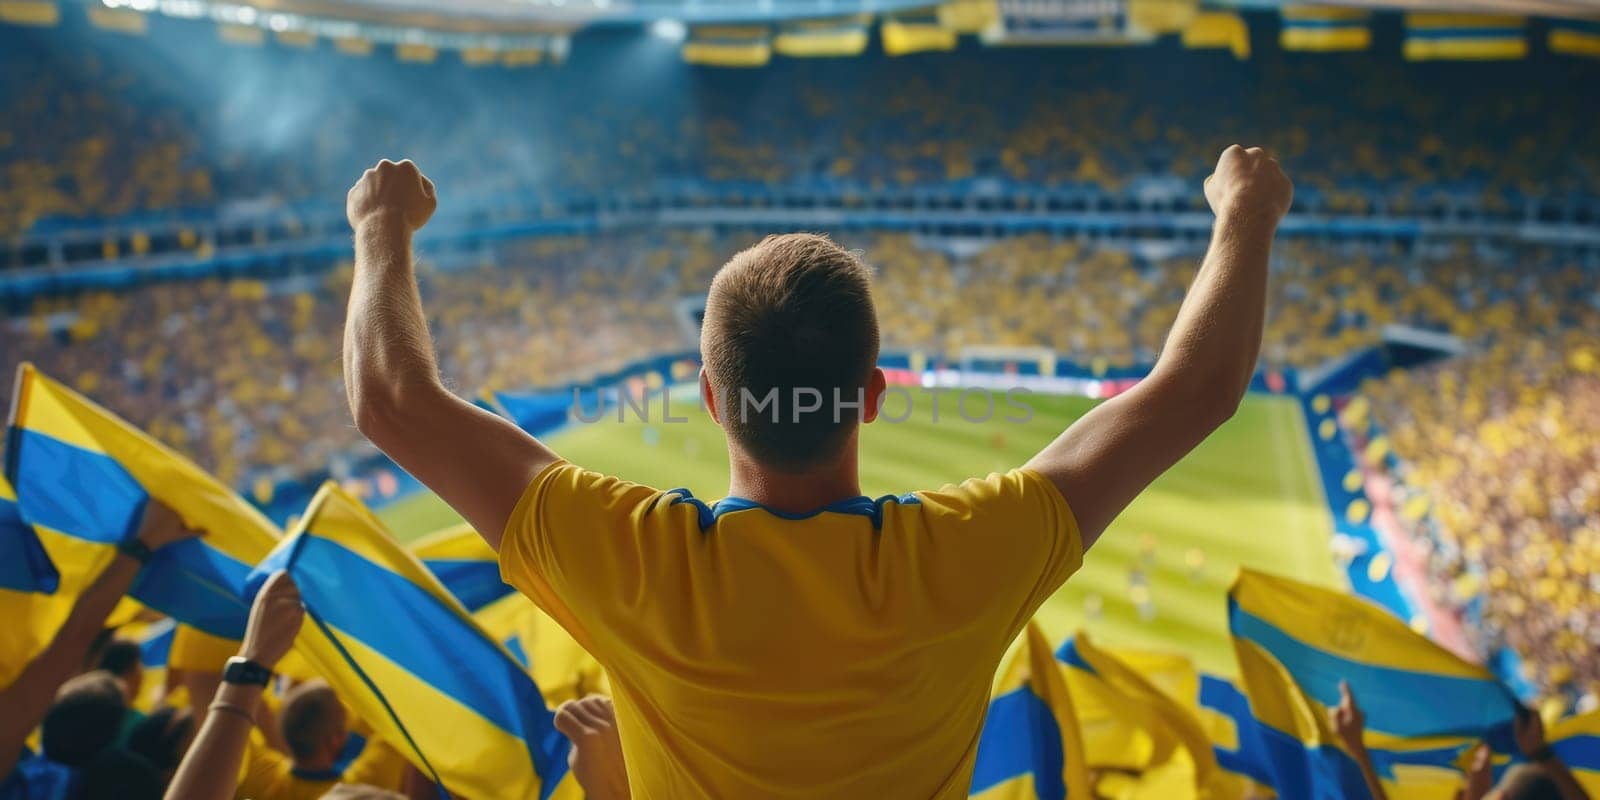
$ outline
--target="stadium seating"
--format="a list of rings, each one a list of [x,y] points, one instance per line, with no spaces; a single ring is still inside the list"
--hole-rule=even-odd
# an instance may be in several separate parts
[[[860,63],[777,62],[756,81],[741,73],[665,74],[618,89],[617,72],[636,43],[599,37],[577,51],[603,70],[576,63],[560,71],[477,70],[454,62],[396,72],[390,62],[282,47],[237,48],[160,19],[140,41],[68,22],[47,32],[0,26],[0,77],[5,117],[48,120],[10,130],[0,142],[0,171],[11,178],[0,200],[0,234],[14,234],[64,220],[139,215],[242,203],[336,202],[354,175],[381,155],[404,154],[420,161],[455,201],[524,192],[642,193],[665,182],[865,191],[887,187],[1082,187],[1133,198],[1152,180],[1199,181],[1219,148],[1238,138],[1270,143],[1296,174],[1300,207],[1332,213],[1426,214],[1463,206],[1476,214],[1526,214],[1531,201],[1593,198],[1600,162],[1585,144],[1584,102],[1562,102],[1560,93],[1522,92],[1528,84],[1566,80],[1553,67],[1532,63],[1431,72],[1374,52],[1336,62],[1265,53],[1251,68],[1166,49],[1085,56],[1069,52],[956,54],[931,61],[883,60],[862,71]],[[328,68],[344,77],[339,89],[306,90]],[[61,44],[105,48],[117,67]],[[1180,86],[1164,78],[1175,68],[1192,78]],[[585,113],[554,115],[547,109],[576,107]]]
[[[1508,338],[1473,355],[1418,371],[1398,372],[1362,390],[1393,457],[1382,443],[1371,455],[1399,484],[1400,517],[1407,531],[1427,552],[1436,599],[1480,625],[1485,650],[1507,645],[1522,656],[1527,678],[1545,695],[1587,696],[1588,706],[1600,701],[1600,667],[1593,655],[1600,610],[1592,582],[1600,554],[1600,347],[1590,327],[1547,338]]]

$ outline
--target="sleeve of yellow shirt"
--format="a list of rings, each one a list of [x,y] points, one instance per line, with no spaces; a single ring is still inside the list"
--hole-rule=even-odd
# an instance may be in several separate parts
[[[1014,627],[1004,634],[1008,643],[1043,601],[1082,565],[1083,549],[1076,521],[1061,494],[1048,480],[1030,470],[1018,469],[915,495],[919,503],[903,507],[919,521],[927,540],[911,543],[927,577],[954,606],[978,613],[1015,615]]]
[[[638,586],[643,558],[639,546],[647,513],[663,493],[654,489],[584,469],[559,461],[542,471],[529,486],[509,519],[499,550],[502,578],[528,596],[569,631],[583,648],[600,657],[593,636],[571,609],[597,607],[586,600],[616,597],[622,589]]]

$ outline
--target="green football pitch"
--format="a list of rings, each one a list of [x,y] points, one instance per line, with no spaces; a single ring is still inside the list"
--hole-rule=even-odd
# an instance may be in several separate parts
[[[1248,566],[1321,585],[1343,586],[1328,549],[1332,525],[1322,494],[1301,412],[1294,398],[1252,394],[1231,421],[1139,497],[1086,556],[1084,567],[1040,609],[1038,617],[1054,642],[1083,629],[1107,645],[1186,652],[1203,670],[1229,675],[1236,672],[1226,624],[1226,591],[1238,566]],[[937,423],[931,394],[914,391],[911,417],[898,425],[879,422],[864,428],[860,474],[864,493],[873,496],[931,488],[1020,465],[1095,403],[1085,398],[1035,395],[1023,398],[1034,414],[1026,424],[1003,419],[1014,411],[1001,399],[990,421],[968,423],[959,412],[956,392],[940,391]],[[571,462],[664,489],[685,486],[707,502],[724,495],[729,480],[722,432],[689,397],[675,394],[670,411],[689,422],[661,423],[659,403],[652,405],[650,423],[629,412],[627,421],[575,422],[547,439],[551,446]],[[390,505],[379,514],[401,539],[411,539],[460,520],[434,496],[425,494]],[[975,394],[968,402],[968,416],[979,417],[984,405]],[[889,401],[885,412],[901,416],[903,397]]]

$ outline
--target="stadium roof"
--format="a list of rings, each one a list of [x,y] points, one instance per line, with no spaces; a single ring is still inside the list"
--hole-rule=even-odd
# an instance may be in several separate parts
[[[126,6],[169,13],[168,6],[208,6],[231,5],[254,8],[263,13],[278,13],[445,30],[476,32],[537,29],[569,31],[595,24],[645,24],[663,19],[687,23],[750,23],[858,15],[880,15],[939,6],[929,0],[102,0],[108,6]],[[1383,9],[1515,14],[1569,18],[1600,19],[1600,0],[1316,0],[1315,5]],[[1287,0],[1201,0],[1201,5],[1228,6],[1244,9],[1273,9],[1288,5],[1305,5]],[[1055,0],[1061,6],[1072,6],[1075,0]]]
[[[1439,12],[1530,15],[1559,18],[1600,19],[1600,0],[1317,0],[1313,5],[1338,6],[1376,10],[1420,11]],[[1212,0],[1219,5],[1229,5],[1239,8],[1274,9],[1289,5],[1303,5],[1309,3],[1284,0]]]
[[[531,24],[568,30],[593,24],[644,24],[667,18],[687,23],[766,22],[860,14],[882,14],[932,6],[928,0],[234,0],[236,4],[252,6],[260,11],[357,20],[439,29],[482,30]],[[137,4],[139,0],[112,0],[114,4]],[[150,5],[164,5],[171,0],[150,0]]]

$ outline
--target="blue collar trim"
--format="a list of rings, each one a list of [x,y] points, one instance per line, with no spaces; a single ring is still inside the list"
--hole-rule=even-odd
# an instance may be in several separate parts
[[[713,526],[722,515],[738,512],[758,509],[781,519],[794,521],[808,519],[823,513],[835,513],[862,516],[871,520],[874,530],[881,527],[883,509],[887,504],[916,505],[921,501],[914,494],[884,495],[874,500],[865,496],[843,499],[807,513],[791,513],[769,508],[752,500],[739,497],[727,497],[708,505],[692,495],[690,489],[679,487],[664,493],[673,497],[672,504],[688,503],[696,508],[701,529],[706,530]]]

